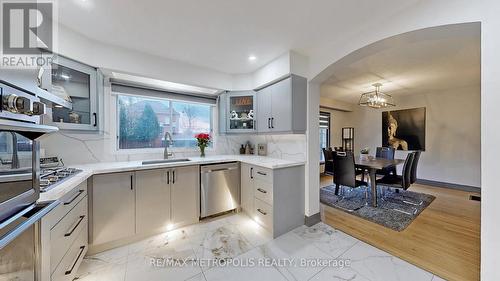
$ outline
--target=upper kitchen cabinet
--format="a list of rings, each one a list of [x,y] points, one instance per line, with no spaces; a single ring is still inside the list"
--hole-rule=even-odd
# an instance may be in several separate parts
[[[63,99],[72,103],[72,109],[65,108],[57,105],[48,110],[44,123],[55,125],[61,129],[74,130],[98,130],[98,120],[97,116],[98,108],[98,83],[99,77],[97,69],[87,65],[59,56],[54,61],[51,67],[51,73],[50,80],[43,86],[51,93]]]
[[[219,125],[219,133],[250,133],[255,132],[256,128],[255,127],[256,122],[255,117],[256,97],[254,91],[231,91],[224,94],[219,98],[219,116],[220,120]]]
[[[296,75],[292,75],[287,78],[261,89],[257,93],[257,98],[258,104],[257,109],[258,133],[303,133],[306,131],[307,113],[307,79]]]
[[[227,111],[228,105],[227,107],[228,97],[228,92],[223,92],[225,93],[220,94],[217,101],[218,111],[218,130],[220,135],[226,134],[227,130],[227,119],[228,115]]]

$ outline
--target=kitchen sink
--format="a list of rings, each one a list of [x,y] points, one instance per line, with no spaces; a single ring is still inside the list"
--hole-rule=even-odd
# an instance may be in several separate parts
[[[183,162],[187,162],[192,160],[185,158],[181,158],[179,159],[169,159],[153,160],[143,161],[142,164],[143,165],[163,164],[174,163]]]

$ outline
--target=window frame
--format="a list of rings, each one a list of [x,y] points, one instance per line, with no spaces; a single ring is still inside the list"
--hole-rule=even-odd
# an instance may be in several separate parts
[[[328,116],[328,127],[325,129],[327,130],[326,137],[326,148],[331,147],[331,122],[332,118],[331,117],[331,113],[326,111],[321,111],[320,109],[319,116],[319,130],[318,134],[321,134],[322,127],[321,126],[321,115]],[[321,143],[320,145],[320,162],[323,163],[324,161],[324,159],[322,160],[323,157]],[[320,143],[321,141],[321,136],[320,138]]]
[[[210,110],[210,133],[212,137],[212,144],[206,148],[206,152],[214,151],[215,149],[214,126],[216,121],[215,118],[215,109],[216,105],[208,103],[179,100],[172,98],[164,98],[156,96],[131,94],[119,92],[112,92],[111,94],[115,97],[114,101],[115,115],[114,117],[115,121],[115,129],[114,136],[115,134],[115,139],[114,143],[115,153],[128,155],[129,154],[156,154],[162,152],[165,147],[142,148],[134,148],[126,149],[120,148],[120,120],[119,97],[122,96],[127,96],[146,99],[185,103],[197,104],[202,105],[209,106]],[[198,151],[198,147],[169,147],[169,151],[174,153],[193,152]]]

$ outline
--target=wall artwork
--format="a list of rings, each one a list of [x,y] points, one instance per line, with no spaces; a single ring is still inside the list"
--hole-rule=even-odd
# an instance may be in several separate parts
[[[426,108],[422,107],[423,108],[417,108],[382,112],[382,146],[394,147],[397,150],[425,150]]]

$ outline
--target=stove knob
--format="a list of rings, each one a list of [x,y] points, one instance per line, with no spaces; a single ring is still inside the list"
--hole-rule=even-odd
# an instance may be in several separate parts
[[[33,102],[33,108],[32,115],[42,115],[46,113],[46,105],[44,103],[38,102]]]
[[[25,97],[18,96],[14,94],[9,95],[4,97],[2,102],[3,104],[3,108],[11,112],[16,113],[31,113],[32,111],[32,104],[30,99]]]

